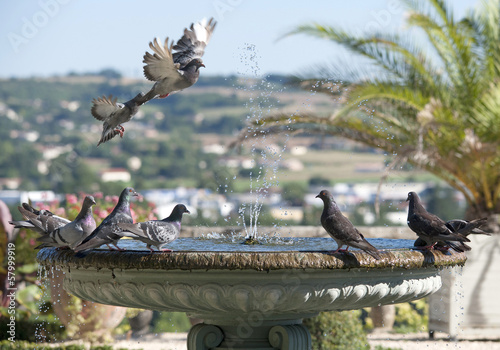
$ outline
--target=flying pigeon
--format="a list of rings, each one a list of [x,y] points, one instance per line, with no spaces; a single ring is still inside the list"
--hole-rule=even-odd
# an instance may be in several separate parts
[[[465,220],[458,219],[454,219],[446,222],[446,226],[453,232],[461,235],[466,237],[470,234],[481,234],[490,236],[491,233],[482,230],[479,228],[487,222],[487,218],[482,218],[469,221]],[[459,252],[471,251],[471,247],[463,242],[457,241],[446,241],[444,242],[438,242],[435,247],[439,249],[445,250],[451,248]],[[414,242],[414,247],[421,247],[426,245],[426,243],[423,239],[419,238]]]
[[[22,215],[25,221],[9,221],[10,224],[14,225],[15,228],[24,228],[33,230],[41,234],[47,234],[69,223],[70,220],[58,216],[47,210],[39,210],[34,208],[27,203],[22,203],[22,206],[18,206],[18,210]]]
[[[117,103],[117,99],[110,95],[108,97],[104,96],[92,100],[93,105],[91,109],[92,116],[97,119],[103,122],[103,132],[97,146],[108,141],[117,135],[123,136],[125,129],[121,124],[128,122],[138,112],[139,108],[144,102],[144,94],[141,92],[132,99],[124,103]]]
[[[183,213],[190,213],[184,204],[177,204],[174,208],[170,216],[162,220],[153,220],[140,223],[130,224],[121,223],[117,225],[124,230],[123,235],[139,240],[147,244],[147,248],[153,252],[152,245],[156,246],[158,250],[161,250],[165,252],[170,252],[170,249],[162,249],[162,246],[175,240],[179,237],[181,225],[181,221]]]
[[[349,246],[361,249],[376,259],[380,259],[381,257],[378,250],[367,241],[363,236],[341,212],[331,193],[327,190],[323,190],[315,197],[322,199],[324,204],[324,208],[321,217],[321,223],[323,227],[333,239],[337,242],[338,248],[333,253],[348,251]],[[347,245],[347,249],[341,249],[343,245]]]
[[[81,210],[75,219],[71,222],[37,238],[37,241],[42,243],[34,249],[37,249],[47,247],[68,247],[72,249],[79,244],[95,230],[96,224],[92,214],[92,206],[96,204],[93,196],[86,196],[84,199]]]
[[[453,227],[450,228],[444,221],[437,216],[426,211],[422,204],[418,195],[414,192],[409,192],[408,194],[407,201],[409,201],[409,206],[407,222],[409,227],[413,231],[425,242],[425,246],[419,246],[416,248],[427,250],[434,248],[438,242],[449,242],[453,241],[464,242],[471,242],[465,235],[453,232]]]
[[[215,28],[216,22],[212,17],[208,22],[205,19],[200,22],[191,24],[190,29],[184,29],[184,34],[174,46],[173,40],[170,44],[168,36],[162,46],[156,37],[149,45],[154,54],[146,52],[143,61],[146,65],[144,67],[144,74],[147,79],[156,82],[149,92],[144,96],[143,101],[145,102],[155,98],[165,98],[171,93],[179,91],[189,87],[196,83],[200,74],[199,67],[205,67],[202,60],[205,48],[209,41]]]
[[[130,198],[133,196],[138,196],[137,192],[131,187],[127,187],[122,191],[117,204],[113,210],[92,233],[92,234],[82,241],[83,242],[74,249],[74,252],[81,252],[75,256],[80,257],[84,257],[89,250],[105,244],[111,249],[110,244],[115,246],[119,251],[124,250],[116,245],[118,240],[123,237],[121,230],[117,225],[119,223],[133,223],[133,221],[130,210]]]

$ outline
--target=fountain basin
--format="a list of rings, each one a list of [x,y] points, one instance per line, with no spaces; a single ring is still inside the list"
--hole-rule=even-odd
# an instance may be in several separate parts
[[[259,247],[240,247],[241,251],[175,251],[171,253],[150,253],[137,245],[125,252],[95,250],[83,259],[77,259],[72,251],[57,251],[51,248],[42,249],[37,256],[39,263],[47,269],[57,266],[65,273],[64,288],[69,292],[83,299],[105,304],[157,310],[186,312],[190,316],[204,320],[204,324],[193,326],[188,337],[188,349],[309,349],[310,335],[301,324],[302,318],[314,316],[320,311],[356,309],[366,307],[410,301],[424,297],[438,290],[441,286],[440,270],[444,267],[465,264],[465,254],[452,252],[444,253],[437,251],[423,252],[410,250],[413,241],[404,241],[402,247],[382,251],[382,260],[376,260],[362,251],[332,254],[327,251],[304,251],[293,247],[286,251],[259,251]],[[187,238],[178,240],[180,244],[189,243]]]

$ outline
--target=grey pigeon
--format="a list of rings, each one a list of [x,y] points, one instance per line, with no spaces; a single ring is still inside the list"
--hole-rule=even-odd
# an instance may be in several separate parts
[[[41,234],[47,234],[69,223],[70,220],[58,216],[47,210],[39,210],[34,208],[27,203],[22,203],[22,206],[17,207],[19,211],[25,220],[23,221],[10,221],[9,223],[15,226],[15,228],[23,228],[30,229]]]
[[[139,111],[139,106],[143,104],[144,93],[140,93],[132,99],[124,103],[117,103],[117,99],[110,95],[108,97],[104,96],[92,100],[93,105],[91,109],[92,116],[97,119],[103,122],[103,132],[97,146],[111,139],[117,135],[123,136],[125,129],[121,124],[128,122]]]
[[[84,252],[97,247],[106,244],[110,250],[111,249],[110,244],[115,246],[119,250],[124,250],[117,246],[117,241],[123,237],[122,230],[118,227],[118,223],[133,223],[133,219],[130,210],[130,198],[133,196],[138,196],[137,192],[131,187],[127,187],[121,193],[117,204],[113,210],[89,236],[79,245],[73,250],[76,252],[81,252],[76,257],[83,257],[87,254]]]
[[[407,201],[409,201],[409,208],[408,212],[407,223],[411,230],[415,232],[421,240],[425,242],[425,246],[418,246],[416,248],[428,250],[434,248],[438,242],[450,242],[454,241],[463,242],[471,242],[466,236],[453,232],[453,229],[447,226],[446,222],[434,214],[427,212],[423,206],[419,197],[416,192],[409,192],[408,194]]]
[[[200,22],[191,24],[190,29],[184,29],[184,34],[175,45],[167,38],[162,46],[156,37],[149,45],[154,54],[146,52],[144,56],[144,74],[147,79],[155,82],[152,88],[144,97],[143,101],[145,102],[155,98],[165,98],[171,93],[179,91],[189,87],[196,83],[199,77],[199,68],[204,66],[202,59],[205,48],[209,41],[215,28],[216,22],[212,17],[208,22],[204,20]],[[177,52],[172,53],[173,49]]]
[[[321,223],[323,227],[332,238],[337,242],[338,248],[333,253],[348,251],[349,246],[361,249],[376,259],[380,259],[381,257],[378,250],[367,241],[363,236],[341,212],[331,193],[327,190],[323,190],[315,197],[322,199],[324,204],[324,208],[321,217]],[[343,245],[347,245],[347,249],[341,249]]]
[[[42,243],[34,249],[37,249],[47,247],[68,247],[72,249],[79,244],[95,230],[96,224],[92,212],[92,206],[96,204],[93,196],[86,196],[84,199],[81,210],[75,219],[71,222],[37,238],[37,241]]]
[[[170,216],[162,220],[153,220],[141,223],[129,224],[121,223],[117,225],[125,231],[124,235],[141,241],[147,244],[147,248],[153,252],[152,245],[156,246],[158,250],[166,252],[172,251],[169,249],[162,249],[162,246],[175,240],[179,237],[181,226],[181,221],[183,213],[189,213],[185,205],[181,204],[177,204],[174,208]]]
[[[487,218],[482,218],[469,221],[460,219],[456,219],[450,220],[446,222],[446,226],[453,232],[461,235],[466,237],[470,234],[481,234],[490,236],[491,233],[482,230],[479,228],[487,222]],[[457,241],[445,241],[443,242],[438,242],[435,247],[439,249],[445,250],[451,248],[458,252],[470,251],[472,248],[463,242]],[[426,245],[426,242],[419,237],[414,243],[414,247],[421,247]]]

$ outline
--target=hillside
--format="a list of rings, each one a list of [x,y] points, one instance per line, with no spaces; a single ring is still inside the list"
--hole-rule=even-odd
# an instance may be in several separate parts
[[[261,154],[259,150],[268,146],[255,144],[232,150],[226,147],[244,127],[247,119],[276,112],[295,113],[313,112],[329,116],[336,104],[326,96],[312,93],[286,85],[287,77],[271,76],[261,80],[232,77],[202,77],[195,86],[165,99],[152,101],[144,105],[132,121],[124,125],[126,132],[123,139],[116,138],[96,148],[103,126],[90,115],[91,100],[95,97],[112,94],[123,102],[152,85],[147,81],[104,75],[73,75],[63,77],[2,80],[0,86],[0,141],[3,151],[0,157],[0,184],[3,189],[14,188],[25,190],[43,189],[64,192],[93,191],[97,190],[116,191],[122,184],[102,182],[103,172],[110,168],[128,171],[131,175],[134,186],[144,189],[182,185],[220,189],[229,178],[237,178],[235,190],[244,190],[250,168],[259,166]],[[378,180],[384,169],[385,156],[346,141],[312,135],[291,138],[279,137],[266,142],[279,150],[279,160],[275,165],[282,181],[306,182],[327,172],[330,179],[355,181]]]

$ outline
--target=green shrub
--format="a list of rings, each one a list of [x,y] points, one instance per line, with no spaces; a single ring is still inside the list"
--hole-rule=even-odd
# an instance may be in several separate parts
[[[396,314],[394,326],[394,330],[399,333],[412,333],[424,331],[425,333],[428,329],[428,306],[427,299],[425,298],[414,301],[406,303],[396,304]]]
[[[152,333],[177,332],[187,332],[191,328],[191,324],[188,317],[187,318],[186,313],[178,312],[155,312],[153,318],[152,325]]]
[[[24,341],[35,342],[40,340],[53,342],[54,341],[60,341],[66,338],[66,334],[64,326],[62,326],[58,319],[52,317],[49,321],[43,321],[28,319],[22,319],[16,320],[16,325],[15,329],[16,335],[15,337],[16,341]],[[0,323],[0,340],[6,340],[9,336],[7,323],[3,319]]]
[[[2,340],[0,343],[0,350],[63,350],[86,350],[87,346],[80,344],[72,344],[64,345],[66,344],[61,344],[54,346],[47,346],[47,344],[40,344],[32,342],[24,341],[18,341],[12,342],[8,340]],[[113,350],[113,346],[109,345],[90,346],[90,350]],[[127,349],[121,348],[120,350],[125,350]]]
[[[317,350],[333,350],[370,349],[366,336],[363,330],[362,322],[359,318],[360,314],[359,310],[354,311],[330,312],[322,312],[315,318],[304,319],[304,324],[310,331],[312,339],[312,349]]]

